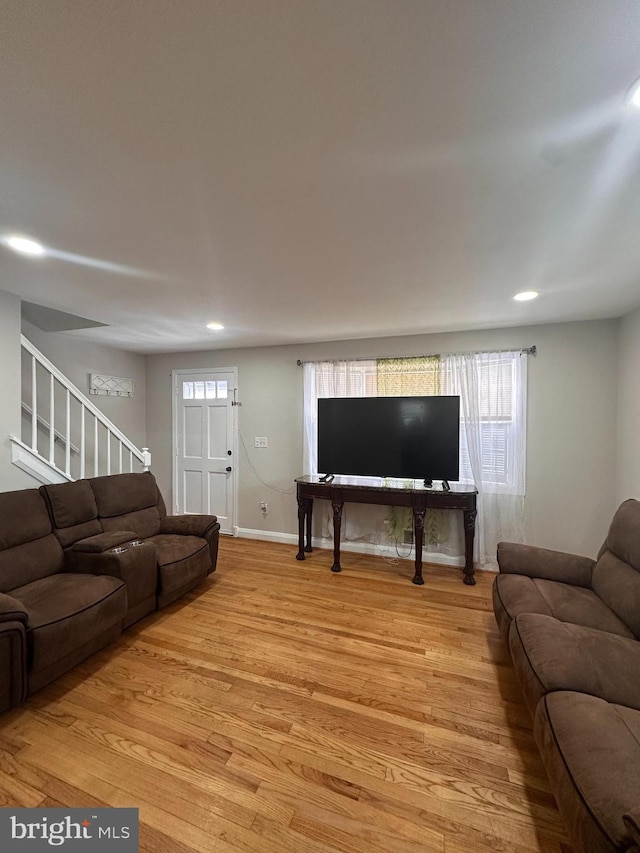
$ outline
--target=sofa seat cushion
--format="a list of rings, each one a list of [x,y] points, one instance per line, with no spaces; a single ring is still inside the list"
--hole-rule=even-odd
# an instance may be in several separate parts
[[[28,613],[27,634],[31,661],[30,667],[34,672],[48,667],[121,623],[127,608],[126,587],[122,580],[106,575],[94,575],[67,573],[59,573],[31,583],[12,591],[12,596],[22,604]]]
[[[631,673],[640,673],[640,642],[619,635],[560,621],[552,617],[539,614],[521,614],[512,621],[509,637],[509,646],[528,706],[533,713],[540,699],[547,693],[560,690],[566,690],[587,693],[611,702],[640,710],[640,678],[629,677]]]
[[[156,548],[156,559],[159,569],[159,595],[161,599],[198,581],[202,576],[206,575],[210,566],[209,545],[205,539],[196,536],[169,534],[160,534],[149,538]]]
[[[559,807],[576,850],[598,853],[638,849],[622,816],[637,808],[640,798],[640,711],[609,703],[599,698],[577,692],[556,692],[545,695],[536,709],[534,731]]]
[[[613,633],[626,637],[633,637],[632,632],[598,597],[591,589],[549,580],[511,574],[501,574],[494,581],[494,608],[499,626],[504,639],[508,642],[510,622],[521,613],[536,613],[554,617],[558,620]]]

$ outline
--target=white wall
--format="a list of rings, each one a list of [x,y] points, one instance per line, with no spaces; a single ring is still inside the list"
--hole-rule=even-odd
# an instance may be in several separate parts
[[[4,492],[25,488],[37,487],[41,484],[25,472],[13,465],[11,461],[11,445],[8,436],[13,435],[19,438],[21,430],[21,363],[20,340],[20,299],[13,295],[0,291],[0,387],[2,391],[2,404],[0,408],[0,491]]]
[[[539,355],[529,358],[526,540],[531,543],[593,555],[602,543],[616,503],[615,477],[618,363],[617,358],[617,320],[518,328],[366,340],[152,356],[147,356],[147,437],[154,454],[153,468],[169,507],[171,503],[171,370],[180,368],[239,367],[239,425],[250,459],[263,480],[292,493],[283,495],[264,486],[249,467],[244,449],[240,449],[239,527],[295,534],[298,527],[293,481],[302,471],[302,372],[295,360],[415,355],[445,352],[518,348],[535,344]],[[253,436],[268,436],[270,446],[262,451],[253,448]],[[259,500],[267,500],[270,512],[265,520],[259,508]]]
[[[640,498],[640,308],[620,320],[619,343],[618,409],[617,478],[617,503],[631,497]]]
[[[146,446],[146,365],[145,356],[89,342],[69,334],[58,332],[45,332],[23,320],[22,327],[24,335],[69,379],[85,394],[89,396],[89,373],[98,373],[134,379],[134,398],[96,395],[91,397],[92,402],[138,447]]]

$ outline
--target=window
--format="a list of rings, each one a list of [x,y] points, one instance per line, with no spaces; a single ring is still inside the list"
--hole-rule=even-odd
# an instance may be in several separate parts
[[[519,428],[517,415],[518,411],[516,390],[518,386],[516,374],[517,361],[513,360],[488,359],[479,367],[479,419],[480,453],[483,484],[496,486],[516,487],[517,467],[515,463],[515,445]],[[461,420],[460,451],[460,480],[472,483],[476,480],[473,474],[468,444],[467,416],[463,409]]]
[[[320,362],[315,365],[315,386],[317,398],[332,397],[351,397],[376,396],[377,382],[376,361],[361,360],[350,362]]]
[[[228,395],[228,384],[226,380],[209,380],[205,381],[183,381],[183,400],[198,399],[227,399]]]

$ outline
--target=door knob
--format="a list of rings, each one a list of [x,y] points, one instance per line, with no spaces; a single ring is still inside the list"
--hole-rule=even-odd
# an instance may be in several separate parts
[[[225,470],[228,472],[231,472],[232,471],[232,467],[231,466],[227,466]]]

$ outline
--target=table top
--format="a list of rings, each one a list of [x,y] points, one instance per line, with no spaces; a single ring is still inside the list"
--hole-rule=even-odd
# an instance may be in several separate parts
[[[302,485],[314,485],[353,490],[367,490],[372,489],[393,492],[409,492],[432,494],[468,495],[477,494],[477,488],[472,485],[455,482],[450,483],[450,490],[446,493],[438,480],[433,487],[425,487],[423,480],[416,480],[392,478],[361,477],[341,475],[335,475],[330,482],[322,482],[320,475],[306,475],[296,478],[295,482]]]

